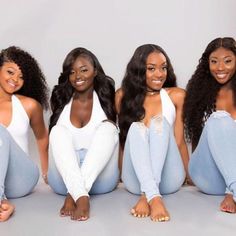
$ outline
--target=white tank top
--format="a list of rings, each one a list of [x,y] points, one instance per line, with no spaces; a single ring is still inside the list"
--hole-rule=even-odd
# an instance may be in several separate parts
[[[98,97],[95,91],[93,93],[93,103],[91,116],[89,121],[84,127],[80,128],[76,128],[71,122],[70,117],[72,101],[74,99],[71,99],[69,103],[65,106],[57,122],[58,125],[62,125],[68,128],[71,133],[72,133],[73,139],[73,144],[75,148],[75,150],[83,149],[88,149],[89,147],[95,131],[97,127],[103,120],[107,119],[107,117],[102,108]]]
[[[26,154],[29,154],[28,145],[28,133],[30,125],[29,122],[29,118],[23,106],[17,96],[13,95],[12,96],[12,119],[10,124],[7,128],[7,129],[13,138],[16,142],[22,149]]]
[[[162,105],[162,114],[167,120],[171,126],[174,124],[176,117],[176,111],[175,107],[166,90],[165,89],[161,89],[160,92],[161,101]]]

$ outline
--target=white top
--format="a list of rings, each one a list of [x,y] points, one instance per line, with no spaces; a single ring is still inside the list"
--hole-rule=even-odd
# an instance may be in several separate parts
[[[29,154],[28,145],[28,133],[30,125],[29,122],[29,118],[22,104],[18,98],[14,95],[12,95],[12,117],[10,125],[7,128],[7,129],[13,138],[16,142],[22,149],[26,154]]]
[[[166,90],[165,89],[161,89],[160,92],[161,101],[162,105],[162,114],[167,120],[171,126],[174,124],[176,117],[176,111],[175,107]]]
[[[80,128],[76,128],[71,122],[70,117],[72,101],[74,99],[71,99],[69,103],[65,106],[57,122],[57,124],[67,127],[72,134],[73,138],[73,144],[75,148],[75,150],[78,150],[84,148],[84,149],[88,149],[89,147],[95,131],[98,126],[102,121],[107,119],[107,117],[102,108],[98,97],[95,91],[93,93],[93,103],[91,116],[89,121],[84,127]]]

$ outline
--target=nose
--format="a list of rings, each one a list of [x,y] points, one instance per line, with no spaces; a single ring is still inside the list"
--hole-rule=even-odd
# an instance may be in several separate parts
[[[159,78],[160,77],[162,77],[163,73],[163,72],[161,68],[157,68],[155,71],[155,76]]]
[[[225,69],[225,66],[223,61],[219,61],[217,68],[219,71],[220,69],[220,71]]]
[[[17,75],[14,75],[12,78],[12,79],[14,82],[18,82],[18,78],[19,79]]]
[[[78,70],[75,75],[76,77],[76,79],[80,79],[81,75],[80,77],[80,72]]]

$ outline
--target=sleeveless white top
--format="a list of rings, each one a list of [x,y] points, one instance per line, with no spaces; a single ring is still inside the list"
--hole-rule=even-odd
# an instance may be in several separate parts
[[[29,118],[22,104],[18,98],[14,95],[12,95],[12,118],[11,122],[7,128],[7,129],[13,138],[16,142],[22,149],[26,154],[29,154],[28,145],[28,133],[30,125],[29,122]]]
[[[162,108],[162,113],[163,117],[165,117],[171,126],[174,124],[176,117],[176,111],[175,107],[166,90],[161,88],[160,93]]]
[[[93,93],[93,103],[91,116],[89,121],[85,126],[81,128],[77,128],[72,124],[70,118],[71,108],[73,97],[70,101],[64,108],[57,122],[58,125],[62,125],[66,127],[71,132],[73,139],[73,144],[75,148],[75,150],[84,149],[88,149],[89,147],[95,131],[98,126],[102,121],[107,119],[107,117],[102,108],[98,97],[95,91]]]

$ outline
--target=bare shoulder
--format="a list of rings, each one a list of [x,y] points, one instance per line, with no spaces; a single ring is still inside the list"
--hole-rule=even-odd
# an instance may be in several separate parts
[[[123,96],[123,92],[122,88],[118,88],[120,89],[117,89],[115,95],[117,99],[121,99]]]
[[[165,89],[173,102],[175,104],[183,103],[186,93],[184,89],[177,87],[172,87],[170,88],[165,88]]]
[[[116,91],[115,96],[115,102],[116,112],[119,113],[120,109],[120,104],[123,96],[123,92],[122,88],[120,88]]]
[[[20,95],[16,95],[17,97],[21,102],[28,115],[31,117],[31,115],[35,112],[37,113],[42,111],[42,107],[40,103],[34,99],[26,96]]]

